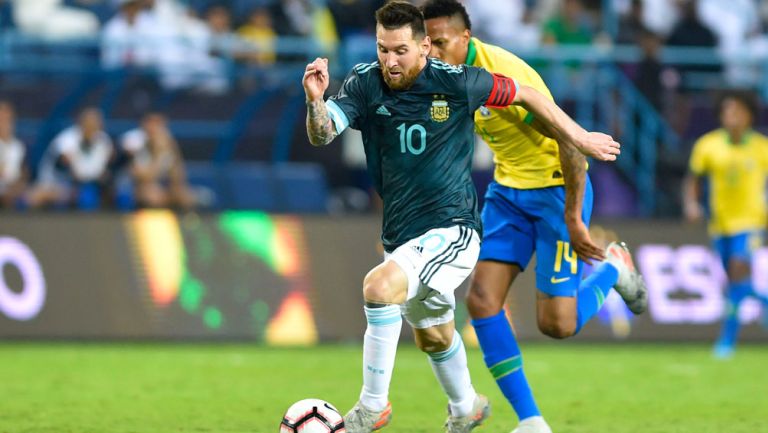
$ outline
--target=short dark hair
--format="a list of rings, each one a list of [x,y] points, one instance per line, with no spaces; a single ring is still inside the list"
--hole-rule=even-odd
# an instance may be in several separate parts
[[[463,4],[456,0],[428,0],[422,7],[422,12],[425,20],[434,19],[432,18],[452,17],[459,16],[463,22],[466,29],[471,31],[471,22],[468,14]]]
[[[420,10],[415,6],[407,2],[398,0],[389,2],[377,10],[375,15],[377,24],[381,25],[384,29],[391,30],[399,29],[406,26],[411,27],[413,38],[418,40],[423,39],[426,35],[426,29],[423,16]]]
[[[729,89],[721,92],[718,99],[718,113],[722,113],[723,106],[726,99],[733,99],[740,103],[750,112],[753,122],[757,121],[758,109],[758,101],[754,92],[742,89]]]

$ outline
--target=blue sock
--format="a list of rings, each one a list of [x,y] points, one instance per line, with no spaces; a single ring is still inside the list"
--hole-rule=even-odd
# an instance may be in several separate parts
[[[719,339],[718,338],[717,346],[734,347],[737,339],[740,328],[738,313],[740,304],[752,291],[751,283],[748,279],[743,281],[730,283],[728,289],[726,296],[726,306],[724,318]]]
[[[523,371],[521,351],[503,310],[496,315],[482,319],[472,320],[480,345],[484,355],[484,360],[499,387],[521,420],[534,416],[540,416],[540,412],[536,404],[531,390]]]
[[[577,325],[575,333],[578,333],[582,328],[601,308],[609,292],[618,279],[618,270],[611,264],[603,262],[585,279],[581,282],[577,296]]]

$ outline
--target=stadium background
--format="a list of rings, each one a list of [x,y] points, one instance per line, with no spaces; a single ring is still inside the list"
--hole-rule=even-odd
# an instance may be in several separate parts
[[[52,139],[86,107],[96,107],[105,115],[104,129],[116,143],[150,109],[165,113],[185,159],[189,181],[202,199],[195,211],[138,210],[126,184],[114,185],[114,200],[104,200],[95,208],[5,209],[0,216],[0,349],[11,363],[26,356],[55,363],[70,341],[111,342],[152,341],[161,352],[170,341],[240,342],[258,347],[350,343],[358,346],[365,325],[359,288],[364,274],[378,262],[379,206],[365,174],[358,137],[350,132],[322,150],[309,146],[303,125],[305,113],[300,77],[306,62],[318,56],[331,57],[333,92],[351,65],[374,58],[373,13],[381,0],[153,0],[153,12],[165,33],[147,33],[133,41],[157,51],[138,62],[124,45],[109,38],[108,26],[125,2],[118,0],[0,0],[0,99],[10,101],[16,109],[16,133],[26,147],[31,186]],[[614,164],[591,162],[590,173],[596,191],[595,220],[630,243],[651,290],[649,314],[633,319],[619,301],[609,300],[601,314],[575,342],[608,342],[605,352],[648,353],[649,362],[663,362],[672,345],[646,350],[649,342],[695,343],[690,365],[704,365],[722,313],[723,270],[709,251],[705,227],[685,225],[680,217],[680,186],[693,140],[717,126],[716,94],[726,88],[750,88],[766,102],[768,88],[768,2],[743,1],[504,0],[489,13],[486,0],[468,1],[476,35],[519,54],[541,72],[558,102],[584,127],[612,133],[623,145],[621,158]],[[509,308],[524,346],[533,341],[533,359],[553,363],[559,355],[581,359],[578,345],[548,342],[535,328],[533,277],[526,272],[514,289]],[[768,383],[762,370],[743,377],[736,372],[766,363],[768,333],[758,325],[760,306],[749,301],[742,307],[743,340],[754,345],[722,374],[739,393]],[[735,431],[765,431],[765,412],[745,407],[708,423]],[[0,417],[0,431],[70,431],[37,426],[6,401],[7,418]],[[474,177],[481,194],[493,174],[488,152],[479,141]],[[305,396],[294,385],[272,409],[264,402],[262,425],[272,425],[282,407]],[[754,286],[768,294],[768,249],[755,256]],[[561,10],[569,10],[580,31],[565,36],[553,31]],[[147,423],[129,426],[127,431],[160,431],[168,425]],[[460,307],[457,320],[469,342],[473,341],[464,310]],[[761,109],[755,123],[758,130],[768,132],[768,111]],[[94,419],[74,417],[71,431],[84,431]],[[318,379],[312,390],[332,398],[331,385]],[[676,431],[711,431],[692,422],[681,421]],[[323,346],[301,355],[304,359],[331,357]],[[727,422],[731,415],[755,423],[740,430]],[[230,352],[231,346],[204,346],[207,352]],[[357,367],[334,374],[357,380]],[[695,17],[685,21],[685,5],[694,5]],[[353,381],[344,394],[355,395],[358,384]],[[341,348],[338,352],[357,357],[355,349]],[[475,377],[485,374],[478,363],[472,370]],[[573,431],[596,431],[576,423]],[[248,358],[257,365],[269,354]],[[618,393],[631,402],[633,393]]]

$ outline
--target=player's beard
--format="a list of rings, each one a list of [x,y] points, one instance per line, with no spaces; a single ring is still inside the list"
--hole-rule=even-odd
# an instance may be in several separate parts
[[[393,80],[389,74],[390,70],[385,66],[382,67],[382,71],[383,79],[391,90],[404,90],[410,88],[417,78],[420,71],[418,65],[407,71],[403,70],[400,70],[401,74],[398,78]]]

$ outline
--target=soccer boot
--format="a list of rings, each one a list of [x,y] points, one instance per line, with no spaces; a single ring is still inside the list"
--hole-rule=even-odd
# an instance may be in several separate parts
[[[519,425],[510,433],[552,433],[552,430],[543,417],[539,416],[535,416],[533,417],[527,418],[519,423]]]
[[[344,418],[345,429],[347,433],[369,433],[373,431],[378,430],[388,425],[392,417],[392,412],[391,403],[388,402],[385,408],[380,411],[374,411],[367,408],[359,402],[348,412]]]
[[[635,314],[640,314],[647,310],[648,302],[648,292],[644,280],[633,264],[632,257],[625,243],[621,243],[611,242],[606,249],[606,261],[612,265],[618,270],[619,276],[614,288],[624,301],[630,310]]]
[[[486,419],[490,416],[490,404],[488,398],[478,393],[473,403],[472,411],[469,415],[460,417],[451,415],[449,406],[449,415],[445,423],[446,433],[468,433],[473,429],[481,424]]]
[[[734,354],[734,345],[730,344],[718,342],[714,347],[712,352],[715,359],[723,360],[727,360],[732,358]]]

